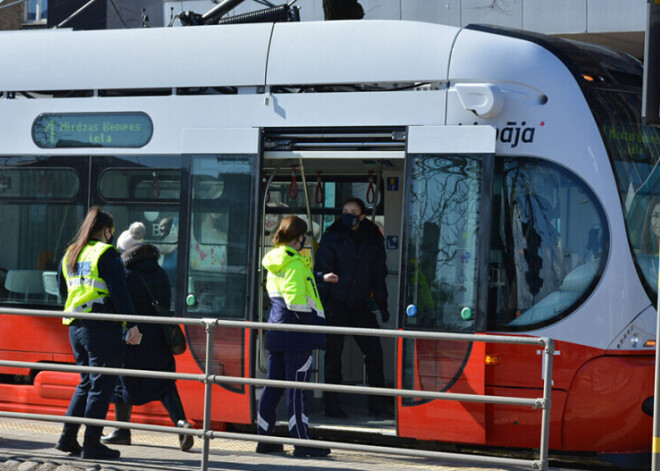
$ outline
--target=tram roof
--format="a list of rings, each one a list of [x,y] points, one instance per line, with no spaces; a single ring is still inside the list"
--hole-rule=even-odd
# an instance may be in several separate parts
[[[0,91],[98,90],[107,89],[151,89],[156,88],[323,84],[392,83],[447,80],[450,51],[460,29],[436,24],[399,21],[335,21],[331,22],[313,22],[84,31],[41,30],[0,32]]]

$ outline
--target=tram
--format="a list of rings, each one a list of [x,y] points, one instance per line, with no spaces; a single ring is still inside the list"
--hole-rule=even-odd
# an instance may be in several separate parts
[[[369,215],[383,230],[387,250],[389,303],[393,315],[383,328],[484,334],[485,343],[383,339],[387,387],[537,398],[542,389],[542,354],[530,347],[486,343],[488,334],[543,335],[556,340],[552,394],[550,449],[626,461],[650,452],[654,366],[660,206],[660,134],[640,123],[642,68],[636,59],[609,49],[536,34],[476,25],[459,28],[415,22],[337,21],[95,31],[0,32],[0,306],[61,310],[62,301],[51,283],[62,254],[89,205],[100,205],[114,215],[119,233],[137,220],[147,227],[146,241],[159,245],[173,291],[173,310],[180,316],[262,321],[269,315],[260,260],[282,215],[297,214],[307,219],[315,244],[341,211],[342,200],[355,196],[367,201]],[[342,420],[314,416],[310,423],[327,428],[373,428],[374,435],[480,446],[538,448],[541,413],[519,406],[393,398],[394,419],[374,421],[367,416],[364,398],[347,394],[340,399],[350,418]],[[71,373],[0,367],[0,409],[63,414],[78,378]],[[59,320],[2,314],[0,359],[74,364],[66,329]],[[262,336],[248,329],[218,329],[214,349],[214,374],[264,378]],[[253,425],[260,388],[229,384],[213,386],[212,421],[216,429]],[[177,358],[177,371],[200,373],[205,362],[204,331],[188,326],[189,351]],[[199,424],[202,417],[202,385],[178,381],[188,417]],[[360,352],[349,342],[343,355],[346,384],[364,384]],[[150,404],[135,409],[134,421],[169,423],[162,406]],[[316,359],[317,381],[323,382],[322,354]]]

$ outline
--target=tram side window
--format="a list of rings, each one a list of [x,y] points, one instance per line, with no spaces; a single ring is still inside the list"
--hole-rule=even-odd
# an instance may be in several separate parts
[[[81,177],[85,172],[68,165],[66,158],[37,159],[33,158],[7,158],[0,161],[0,223],[2,230],[0,249],[0,303],[48,306],[61,306],[63,302],[57,288],[56,274],[64,251],[84,214],[85,208],[81,200]]]
[[[605,262],[608,237],[603,213],[595,197],[584,183],[566,170],[548,162],[535,159],[520,159],[508,158],[499,160],[496,167],[493,201],[493,219],[489,268],[489,330],[528,330],[557,321],[570,313],[592,290],[600,276]]]
[[[162,168],[127,167],[134,159],[130,157],[122,159],[115,159],[112,163],[113,167],[100,171],[98,182],[98,192],[104,209],[112,214],[115,222],[117,242],[121,234],[135,223],[142,223],[146,231],[141,242],[155,245],[160,251],[159,263],[168,275],[172,294],[170,308],[174,309],[176,299],[177,265],[179,219],[180,169]],[[95,169],[103,167],[108,163],[100,160],[94,162]]]
[[[250,222],[253,218],[252,209],[252,197],[253,165],[248,158],[205,156],[193,158],[192,166],[192,196],[188,289],[186,304],[188,313],[209,314],[220,317],[243,318],[246,311],[248,271],[248,257]]]

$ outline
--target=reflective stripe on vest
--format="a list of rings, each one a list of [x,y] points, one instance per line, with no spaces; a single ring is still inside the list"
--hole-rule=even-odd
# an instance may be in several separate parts
[[[68,294],[64,309],[65,312],[91,312],[93,305],[103,303],[103,299],[109,296],[109,291],[104,280],[100,278],[98,271],[98,263],[101,256],[109,249],[115,249],[112,245],[96,241],[92,241],[82,249],[77,261],[75,274],[69,273],[67,260],[68,254],[62,259],[62,272],[66,281]],[[65,317],[62,324],[69,325],[76,318],[70,317]]]

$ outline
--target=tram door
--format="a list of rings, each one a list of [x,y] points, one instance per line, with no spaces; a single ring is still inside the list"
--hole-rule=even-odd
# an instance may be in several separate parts
[[[487,287],[487,264],[479,264],[480,260],[488,260],[491,179],[495,146],[495,130],[489,126],[460,127],[410,127],[408,131],[402,255],[402,329],[454,333],[473,333],[485,330],[485,291]],[[484,395],[485,391],[485,345],[481,343],[447,340],[406,339],[399,342],[399,387],[406,389]],[[485,439],[485,405],[481,403],[462,403],[455,401],[404,398],[397,401],[398,435],[425,439],[469,443],[482,443]]]
[[[345,200],[354,197],[362,199],[367,207],[367,218],[379,226],[389,244],[386,248],[389,274],[386,280],[389,294],[388,306],[392,315],[387,324],[383,324],[379,313],[376,317],[383,328],[395,329],[398,300],[399,243],[401,224],[401,199],[405,150],[402,140],[398,151],[344,152],[332,152],[332,158],[326,157],[324,152],[265,152],[262,180],[262,214],[260,255],[265,254],[272,246],[272,237],[284,216],[294,214],[308,221],[307,244],[301,255],[313,258],[325,231],[336,222]],[[346,420],[328,420],[323,413],[322,392],[314,391],[307,400],[306,413],[313,418],[313,424],[366,426],[369,420],[365,395],[341,394],[339,399],[350,418]],[[361,353],[351,338],[347,337],[344,344],[342,369],[344,385],[366,385],[366,374]],[[395,366],[396,343],[394,339],[382,339],[386,385],[393,387],[396,381]],[[259,290],[255,320],[266,322],[270,311],[270,304],[265,288],[266,272],[259,265],[257,269]],[[264,377],[267,369],[267,353],[263,347],[264,333],[256,333],[254,372],[257,377]],[[314,357],[312,381],[324,383],[324,354],[318,350]],[[380,427],[394,427],[393,419],[384,424],[381,419]],[[255,401],[261,396],[259,388],[255,393]],[[283,409],[280,417],[286,417]],[[281,401],[280,408],[286,405]]]
[[[184,294],[177,299],[180,310],[189,318],[216,317],[227,320],[245,320],[253,308],[251,292],[253,279],[251,268],[256,247],[254,234],[256,230],[260,129],[205,129],[201,130],[186,130],[183,137],[187,166],[182,182],[182,194],[187,197],[188,211],[182,211],[179,234],[177,262],[181,268],[177,282],[178,292]],[[244,347],[250,340],[250,330],[223,327],[215,329],[211,374],[241,377],[247,376],[249,358]],[[214,387],[211,417],[216,422],[249,423],[251,410],[249,389],[246,385],[226,383]],[[204,371],[206,363],[206,330],[198,326],[188,326],[186,330],[190,354],[183,355],[179,360],[186,371]],[[203,417],[203,401],[185,403],[186,412],[198,420]],[[195,386],[193,382],[181,382],[184,393]],[[189,359],[195,362],[195,366],[186,364]]]

